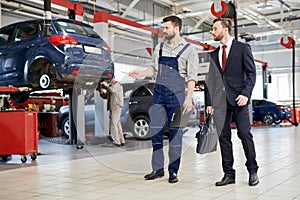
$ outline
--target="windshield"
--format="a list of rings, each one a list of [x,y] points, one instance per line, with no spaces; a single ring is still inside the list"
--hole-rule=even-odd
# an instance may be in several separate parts
[[[96,38],[100,38],[100,37],[92,28],[84,26],[79,23],[74,22],[59,21],[55,21],[54,24],[57,30],[66,33],[77,34],[87,36]]]

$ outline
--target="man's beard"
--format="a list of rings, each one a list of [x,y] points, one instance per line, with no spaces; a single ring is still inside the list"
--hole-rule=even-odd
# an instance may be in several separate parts
[[[167,40],[171,40],[175,37],[175,33],[173,31],[173,33],[169,35],[165,34],[164,33],[164,38]]]
[[[220,34],[218,35],[214,35],[213,37],[214,41],[221,41],[223,39],[224,35]]]

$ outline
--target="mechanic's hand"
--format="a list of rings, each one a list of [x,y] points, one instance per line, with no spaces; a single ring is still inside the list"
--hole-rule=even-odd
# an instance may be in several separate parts
[[[183,110],[182,114],[185,114],[191,111],[193,107],[192,99],[185,99],[184,103],[183,104]]]
[[[110,85],[105,81],[104,81],[100,83],[102,84],[101,85],[106,87]]]
[[[207,114],[212,115],[213,114],[213,110],[212,106],[207,106],[206,111]]]
[[[143,76],[141,72],[139,71],[132,71],[127,74],[135,79],[137,79]]]
[[[248,100],[248,98],[247,97],[243,95],[239,95],[235,100],[237,101],[237,105],[240,106],[245,106],[247,104]]]

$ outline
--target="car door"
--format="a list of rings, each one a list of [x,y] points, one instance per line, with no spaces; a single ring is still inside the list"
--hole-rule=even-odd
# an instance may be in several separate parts
[[[149,86],[145,85],[142,85],[136,89],[132,94],[129,101],[129,112],[131,116],[136,116],[142,114],[146,114],[144,115],[149,116],[149,110],[152,104],[152,97],[153,95]]]
[[[38,24],[34,22],[25,22],[23,23],[15,24],[13,32],[11,32],[12,36],[10,37],[9,42],[6,46],[5,50],[2,53],[2,59],[1,61],[2,65],[1,70],[2,85],[23,85],[25,80],[24,79],[24,73],[28,73],[27,65],[28,65],[27,61],[34,52],[36,50],[37,42],[35,39],[38,31]]]
[[[261,121],[263,118],[266,112],[266,109],[265,100],[253,100],[253,120],[256,121]]]

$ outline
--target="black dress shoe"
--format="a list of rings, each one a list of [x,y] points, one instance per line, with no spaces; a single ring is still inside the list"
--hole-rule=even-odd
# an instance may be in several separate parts
[[[175,173],[171,173],[169,176],[169,178],[168,182],[170,183],[174,183],[178,182],[178,179],[176,174]]]
[[[249,186],[254,186],[258,184],[259,182],[259,177],[258,179],[257,173],[252,173],[251,175],[250,173],[249,180]]]
[[[114,145],[118,147],[122,146],[120,145],[122,144],[118,144],[114,142],[113,143]]]
[[[216,186],[224,186],[230,184],[234,184],[235,183],[235,179],[233,178],[229,178],[231,177],[224,176],[221,181],[215,183]]]
[[[143,177],[147,180],[153,180],[157,178],[163,177],[164,175],[164,171],[162,170],[158,170],[160,171],[153,171],[149,174],[148,174]]]

